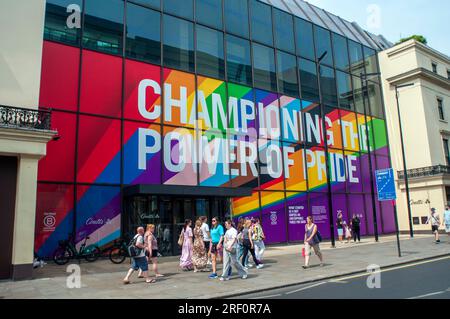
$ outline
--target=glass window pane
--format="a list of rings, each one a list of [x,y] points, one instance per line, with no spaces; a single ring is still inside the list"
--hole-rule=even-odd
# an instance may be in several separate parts
[[[333,34],[333,42],[334,54],[335,64],[336,68],[338,68],[342,70],[350,72],[349,69],[349,64],[348,49],[347,42],[346,38],[336,34]]]
[[[307,58],[311,60],[315,60],[314,42],[313,37],[313,27],[311,23],[301,19],[296,18],[295,21],[296,38],[297,54],[303,57]]]
[[[361,78],[356,76],[353,76],[353,80],[354,98],[355,108],[356,112],[361,113],[359,114],[364,114],[364,103],[362,93],[362,89]]]
[[[193,23],[180,19],[166,15],[163,16],[163,24],[164,64],[165,66],[193,72],[194,70],[194,46]]]
[[[128,0],[129,2],[133,2],[139,4],[151,7],[158,9],[160,9],[161,4],[161,0]]]
[[[126,47],[126,56],[156,64],[160,64],[161,49],[160,36],[160,22],[161,18],[159,12],[136,5],[130,3],[127,6],[127,26],[126,30],[127,34]]]
[[[82,0],[47,0],[45,17],[44,38],[47,40],[62,42],[70,44],[79,45],[80,29],[78,28],[69,28],[67,25],[67,19],[74,11],[67,12],[68,5],[74,4],[78,6],[81,11],[82,9]]]
[[[223,33],[209,28],[198,25],[197,28],[197,72],[201,74],[217,78],[223,79],[225,75],[223,37]]]
[[[381,93],[381,89],[379,85],[370,81],[367,81],[368,87],[368,92],[370,104],[371,115],[380,118],[384,118],[383,113],[383,103]]]
[[[279,91],[284,94],[292,96],[298,96],[299,94],[298,86],[297,71],[296,58],[295,56],[278,51],[277,56],[277,62],[278,70],[277,75],[278,79]]]
[[[222,10],[222,0],[196,0],[196,16],[197,22],[219,29],[223,29]]]
[[[124,1],[120,0],[85,0],[85,16],[83,40],[83,46],[87,48],[113,54],[121,54],[123,46],[122,40],[123,36]]]
[[[317,75],[316,64],[309,60],[298,58],[299,66],[299,71],[301,87],[301,91],[302,99],[314,102],[319,100],[318,80]]]
[[[193,0],[164,0],[163,3],[165,12],[180,16],[192,20],[193,18],[194,13]]]
[[[336,83],[335,79],[334,70],[331,68],[323,66],[320,66],[320,80],[323,99],[324,104],[337,107],[337,100]]]
[[[271,48],[256,44],[253,44],[253,54],[254,76],[255,87],[257,87],[271,91],[277,91],[276,75],[274,59],[274,50]]]
[[[275,35],[275,40],[277,48],[290,52],[295,53],[294,41],[293,16],[276,8],[274,11]]]
[[[249,36],[248,11],[248,5],[247,1],[237,0],[224,0],[225,12],[225,21],[226,31],[238,35],[248,38]]]
[[[273,46],[273,37],[271,7],[255,0],[251,0],[251,13],[252,39],[259,42],[269,45]]]
[[[236,37],[229,35],[226,36],[227,48],[227,64],[228,80],[242,84],[245,84],[251,86],[252,84],[251,63],[250,42],[246,40]]]
[[[314,30],[316,50],[316,54],[317,58],[321,57],[326,51],[328,53],[326,54],[321,62],[321,64],[325,64],[331,66],[333,66],[333,54],[331,46],[331,42],[330,31],[320,27],[314,26]]]
[[[358,76],[362,73],[364,73],[364,61],[362,49],[362,45],[353,41],[349,40],[349,49],[350,57],[351,69],[352,73],[358,75]]]
[[[379,72],[377,62],[377,55],[376,51],[370,48],[366,47],[364,47],[364,55],[366,68],[366,72],[369,73],[377,73]],[[372,80],[377,79],[377,77],[373,76],[375,77],[371,77]]]
[[[351,82],[351,76],[348,74],[340,71],[336,71],[337,82],[338,90],[338,94],[340,106],[342,108],[349,109],[353,109],[353,94]]]

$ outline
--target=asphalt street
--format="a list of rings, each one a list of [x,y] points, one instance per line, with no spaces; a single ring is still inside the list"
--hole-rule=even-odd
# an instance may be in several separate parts
[[[362,274],[321,281],[278,289],[265,291],[260,293],[242,295],[234,298],[243,299],[450,299],[450,257],[446,257],[425,261],[384,269],[379,272]],[[309,271],[299,268],[299,272]],[[368,287],[367,282],[373,288]]]

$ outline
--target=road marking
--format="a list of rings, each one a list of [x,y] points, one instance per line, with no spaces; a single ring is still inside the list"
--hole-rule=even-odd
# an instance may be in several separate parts
[[[341,284],[345,284],[349,283],[347,281],[339,280],[331,280],[327,282],[330,283],[334,283]]]
[[[386,272],[401,269],[408,268],[420,265],[439,261],[443,260],[450,259],[450,256],[445,256],[447,257],[443,257],[431,260],[424,261],[418,262],[411,264],[394,267],[386,269],[381,269],[378,273]],[[345,280],[358,278],[366,276],[373,275],[373,271],[372,273],[366,273],[349,276],[338,279],[335,280],[337,281],[345,281]]]
[[[427,294],[414,297],[406,298],[409,299],[419,299],[428,297],[437,295],[446,293],[446,291],[439,291],[441,292],[436,292]]]
[[[320,283],[319,283],[306,287],[305,287],[292,291],[284,293],[287,295],[291,294],[305,290],[313,288],[327,283],[328,282],[322,282]]]
[[[275,295],[271,295],[259,297],[248,298],[251,299],[266,299],[270,298],[277,297],[281,296],[281,294],[277,294]]]

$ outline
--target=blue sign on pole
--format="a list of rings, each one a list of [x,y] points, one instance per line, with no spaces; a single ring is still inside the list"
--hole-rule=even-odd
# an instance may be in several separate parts
[[[376,182],[378,194],[378,201],[389,201],[396,200],[396,194],[394,178],[394,172],[392,168],[388,169],[380,170],[375,171],[376,178]]]

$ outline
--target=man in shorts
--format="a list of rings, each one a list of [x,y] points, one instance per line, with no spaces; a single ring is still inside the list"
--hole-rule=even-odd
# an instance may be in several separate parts
[[[131,280],[129,280],[134,271],[140,270],[142,271],[142,275],[146,280],[147,283],[154,283],[156,279],[150,279],[148,275],[148,263],[147,259],[145,255],[145,251],[144,234],[145,232],[143,227],[137,227],[137,233],[133,239],[134,245],[139,250],[139,254],[136,256],[131,258],[132,263],[130,268],[126,276],[123,280],[123,284],[129,284]]]
[[[428,220],[428,223],[431,223],[432,231],[432,232],[435,236],[435,240],[436,244],[440,243],[439,234],[439,228],[441,224],[439,214],[438,214],[436,209],[432,207],[431,211],[431,215]]]
[[[210,252],[211,239],[210,230],[208,225],[207,222],[208,221],[206,216],[201,216],[200,219],[202,223],[201,230],[203,234],[203,238],[205,249],[207,253],[208,258],[207,265],[211,265],[211,250]]]

